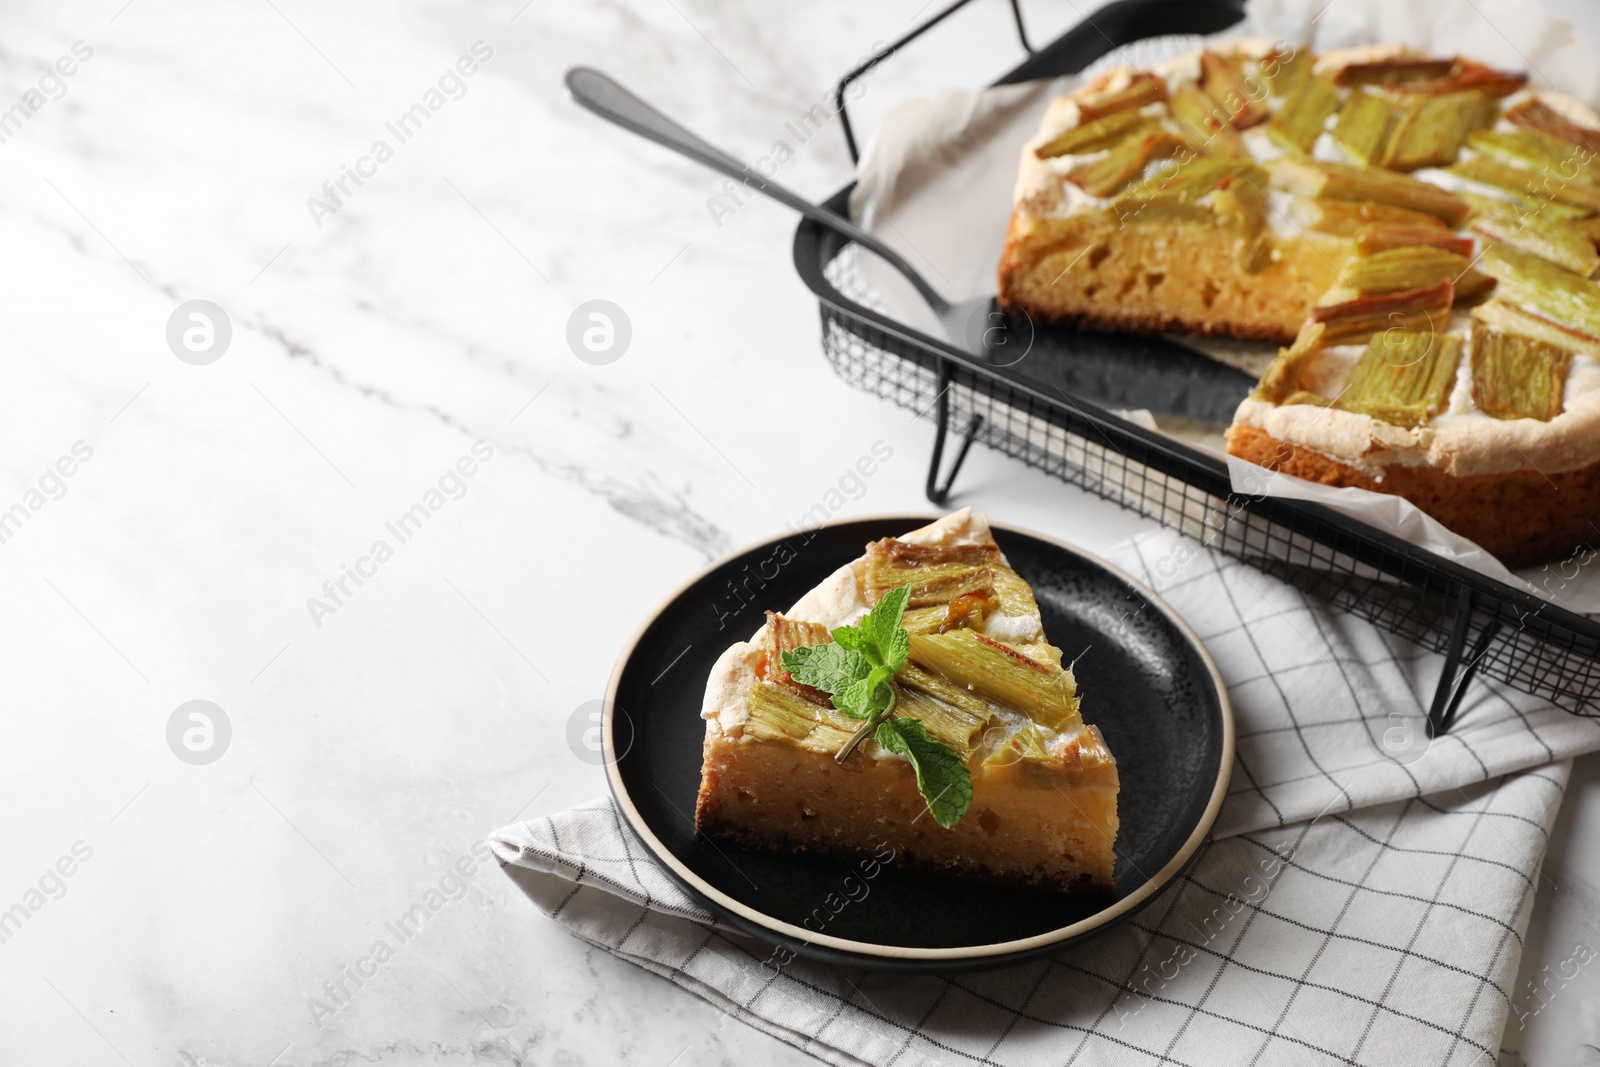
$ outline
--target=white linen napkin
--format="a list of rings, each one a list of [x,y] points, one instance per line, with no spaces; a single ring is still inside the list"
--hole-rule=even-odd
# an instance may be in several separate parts
[[[1131,920],[1048,959],[955,978],[866,974],[790,958],[714,920],[659,870],[607,800],[503,829],[489,839],[508,873],[539,907],[573,934],[669,979],[752,1025],[832,1063],[1127,1064],[1487,1064],[1497,1061],[1504,1024],[1530,1010],[1513,988],[1543,853],[1574,755],[1600,748],[1600,720],[1576,717],[1526,694],[1475,680],[1451,732],[1427,747],[1415,724],[1443,662],[1359,620],[1337,614],[1278,580],[1167,530],[1153,530],[1114,551],[1113,560],[1154,587],[1204,639],[1230,690],[1239,735],[1232,784],[1212,837],[1189,872]]]

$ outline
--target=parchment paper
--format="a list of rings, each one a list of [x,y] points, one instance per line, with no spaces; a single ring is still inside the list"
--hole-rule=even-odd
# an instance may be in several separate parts
[[[890,110],[863,155],[851,207],[857,221],[900,250],[946,295],[957,300],[993,293],[1022,145],[1035,133],[1047,102],[1076,85],[1076,77],[982,90],[946,89],[929,99],[909,99]],[[1312,0],[1251,0],[1245,21],[1210,41],[1255,35],[1295,45],[1309,41],[1316,51],[1369,43],[1402,41],[1437,54],[1466,54],[1506,69],[1527,70],[1534,87],[1558,89],[1592,105],[1600,104],[1600,59],[1566,24],[1548,17],[1536,0]],[[1566,560],[1513,573],[1480,547],[1445,528],[1401,497],[1349,488],[1337,489],[1262,470],[1223,453],[1221,428],[1175,426],[1140,412],[1127,414],[1132,420],[1161,430],[1227,460],[1235,492],[1309,500],[1328,506],[1472,569],[1584,614],[1600,614],[1600,567],[1587,566],[1600,553],[1600,534]],[[865,253],[857,258],[862,279],[891,315],[939,337],[939,323],[899,274]],[[1147,39],[1114,51],[1084,73],[1086,77],[1113,65],[1145,66],[1201,47],[1208,39],[1190,35]],[[1059,442],[1060,435],[1023,419],[1010,430],[1035,446],[1066,455],[1077,464],[1112,461],[1095,442]],[[1202,537],[1230,520],[1215,500],[1202,506],[1173,493],[1163,518]],[[1184,343],[1257,374],[1276,351],[1270,346],[1182,338]]]

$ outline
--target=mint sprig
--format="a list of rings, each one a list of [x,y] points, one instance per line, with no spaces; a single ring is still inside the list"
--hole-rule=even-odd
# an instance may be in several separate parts
[[[898,701],[892,678],[907,663],[910,646],[909,634],[901,625],[912,587],[908,584],[886,594],[858,624],[832,629],[833,643],[802,647],[782,654],[782,667],[797,681],[829,693],[835,709],[864,723],[834,757],[842,764],[866,736],[874,736],[878,743],[909,760],[915,772],[918,788],[935,820],[947,829],[962,820],[971,802],[970,774],[961,760],[914,719],[889,719]]]
[[[795,680],[831,694],[835,708],[852,718],[869,720],[879,718],[894,706],[894,691],[890,680],[895,672],[905,666],[909,652],[909,635],[900,625],[910,594],[910,584],[887,593],[858,624],[832,629],[833,643],[799,648],[783,654],[781,663]]]

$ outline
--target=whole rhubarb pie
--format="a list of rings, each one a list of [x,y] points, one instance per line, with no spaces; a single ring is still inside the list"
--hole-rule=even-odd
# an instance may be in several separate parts
[[[1527,79],[1463,57],[1433,57],[1390,46],[1327,53],[1245,40],[1143,70],[1113,69],[1052,104],[1024,155],[1000,278],[1001,303],[1041,320],[1263,340],[1287,345],[1236,414],[1227,445],[1234,455],[1313,481],[1399,494],[1513,567],[1553,559],[1600,537],[1600,291],[1591,277],[1600,265],[1600,116],[1566,95],[1527,88]]]
[[[729,647],[712,668],[702,712],[706,729],[695,827],[709,837],[769,850],[880,858],[892,849],[896,864],[968,878],[1050,889],[1112,889],[1117,827],[1117,766],[1099,731],[1082,720],[1073,674],[1047,639],[1033,594],[996,545],[985,518],[963,509],[919,530],[870,544],[861,558],[839,569],[782,615],[771,612],[753,639]]]

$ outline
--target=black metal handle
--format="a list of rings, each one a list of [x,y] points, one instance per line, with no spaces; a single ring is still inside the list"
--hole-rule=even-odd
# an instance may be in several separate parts
[[[577,67],[566,72],[565,83],[576,102],[616,124],[739,181],[753,191],[763,193],[877,254],[902,273],[937,312],[948,304],[897,251],[850,220],[799,195],[737,160],[654,108],[607,75],[593,68]]]
[[[1009,0],[1019,39],[1031,59],[998,84],[1007,84],[1030,79],[1079,72],[1114,48],[1151,35],[1154,26],[1164,34],[1194,33],[1208,34],[1225,28],[1243,18],[1245,0],[1114,0],[1095,11],[1051,45],[1036,52],[1027,39],[1018,0]],[[858,144],[845,102],[847,88],[890,56],[968,4],[972,0],[957,0],[847,73],[834,90],[834,110],[839,114],[842,130],[852,162],[859,162]]]
[[[968,4],[972,0],[957,0],[854,68],[841,79],[834,91],[834,110],[840,117],[841,127],[852,162],[859,163],[859,151],[845,102],[845,93],[848,86],[871,70],[899,49],[922,35]],[[1027,37],[1018,0],[1009,0],[1015,24],[1022,47],[1031,55],[1034,51]]]

